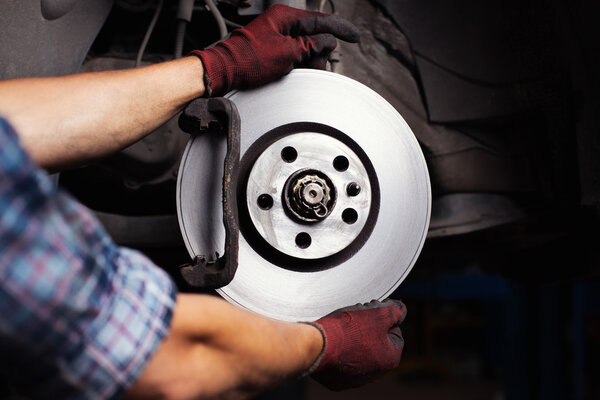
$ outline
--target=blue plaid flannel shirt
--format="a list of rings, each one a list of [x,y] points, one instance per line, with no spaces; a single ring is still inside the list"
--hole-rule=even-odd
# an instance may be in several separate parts
[[[34,398],[69,398],[102,399],[116,397],[134,382],[168,331],[175,299],[175,288],[167,274],[142,255],[134,251],[116,246],[111,240],[89,210],[55,187],[44,172],[38,169],[20,146],[17,135],[6,120],[0,119],[0,373],[20,392]]]

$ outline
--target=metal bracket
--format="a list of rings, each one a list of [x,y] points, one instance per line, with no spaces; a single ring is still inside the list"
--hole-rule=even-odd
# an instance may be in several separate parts
[[[223,206],[223,222],[225,229],[225,254],[218,258],[213,261],[208,261],[207,255],[196,255],[191,264],[185,264],[180,267],[180,272],[184,280],[193,287],[208,289],[215,289],[229,284],[234,277],[238,264],[239,240],[239,230],[236,192],[240,154],[240,118],[235,104],[226,98],[200,98],[191,102],[184,110],[179,119],[179,124],[182,130],[193,135],[216,130],[226,135],[227,139],[227,150],[224,163],[224,170],[222,190]]]

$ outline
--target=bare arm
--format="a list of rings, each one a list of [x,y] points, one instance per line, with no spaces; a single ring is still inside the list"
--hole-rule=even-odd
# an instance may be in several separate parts
[[[26,78],[0,82],[0,114],[10,120],[20,134],[24,147],[39,165],[50,170],[56,170],[92,161],[121,149],[137,141],[177,113],[188,102],[205,93],[204,74],[208,79],[212,95],[223,95],[230,89],[255,87],[277,79],[299,65],[323,68],[336,43],[335,37],[352,42],[359,41],[359,30],[350,23],[340,18],[279,5],[275,5],[254,20],[247,27],[233,32],[230,38],[212,48],[193,52],[197,57],[193,56],[173,61],[130,70],[98,72],[51,78]],[[290,36],[290,31],[297,31],[295,36]]]
[[[173,116],[190,101],[204,94],[203,67],[198,57],[187,57],[178,60],[135,69],[88,73],[49,78],[29,78],[0,81],[0,114],[11,121],[19,133],[23,146],[39,165],[50,170],[57,170],[95,160],[125,147],[140,139]]]
[[[314,326],[275,321],[235,307],[220,299],[203,295],[179,294],[170,333],[150,362],[138,381],[127,393],[127,398],[157,398],[190,399],[219,398],[232,399],[245,398],[284,380],[299,375],[310,367],[324,347],[321,333]]]

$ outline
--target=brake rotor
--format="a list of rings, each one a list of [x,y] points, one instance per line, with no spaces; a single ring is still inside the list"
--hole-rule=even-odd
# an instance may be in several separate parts
[[[387,297],[396,289],[412,268],[423,246],[429,223],[431,196],[426,164],[417,140],[404,120],[389,103],[369,88],[345,76],[317,70],[295,70],[281,80],[254,90],[232,92],[228,96],[237,106],[241,119],[241,157],[237,196],[240,219],[239,266],[232,283],[216,291],[230,302],[272,318],[290,321],[305,321],[317,319],[341,307]],[[225,234],[222,224],[221,181],[226,144],[222,139],[209,134],[194,136],[188,144],[181,162],[177,191],[178,216],[185,244],[191,256],[217,250],[222,254]]]

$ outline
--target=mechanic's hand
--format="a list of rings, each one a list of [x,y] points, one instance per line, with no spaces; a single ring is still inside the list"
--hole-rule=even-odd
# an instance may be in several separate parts
[[[366,304],[353,306],[340,309],[310,324],[318,328],[324,336],[324,349],[308,372],[317,381],[332,390],[340,390],[360,386],[373,381],[380,377],[386,372],[398,366],[401,358],[404,342],[399,325],[404,320],[406,313],[406,308],[400,300],[388,300],[381,302],[374,300]]]
[[[286,74],[296,66],[324,69],[329,55],[337,46],[336,37],[349,42],[357,42],[359,38],[359,31],[354,25],[339,17],[292,8],[278,3],[269,8],[245,27],[234,30],[229,38],[211,48],[200,51],[196,50],[190,53],[201,58],[204,66],[207,94],[214,96],[222,95],[231,90],[255,87],[274,80]]]

